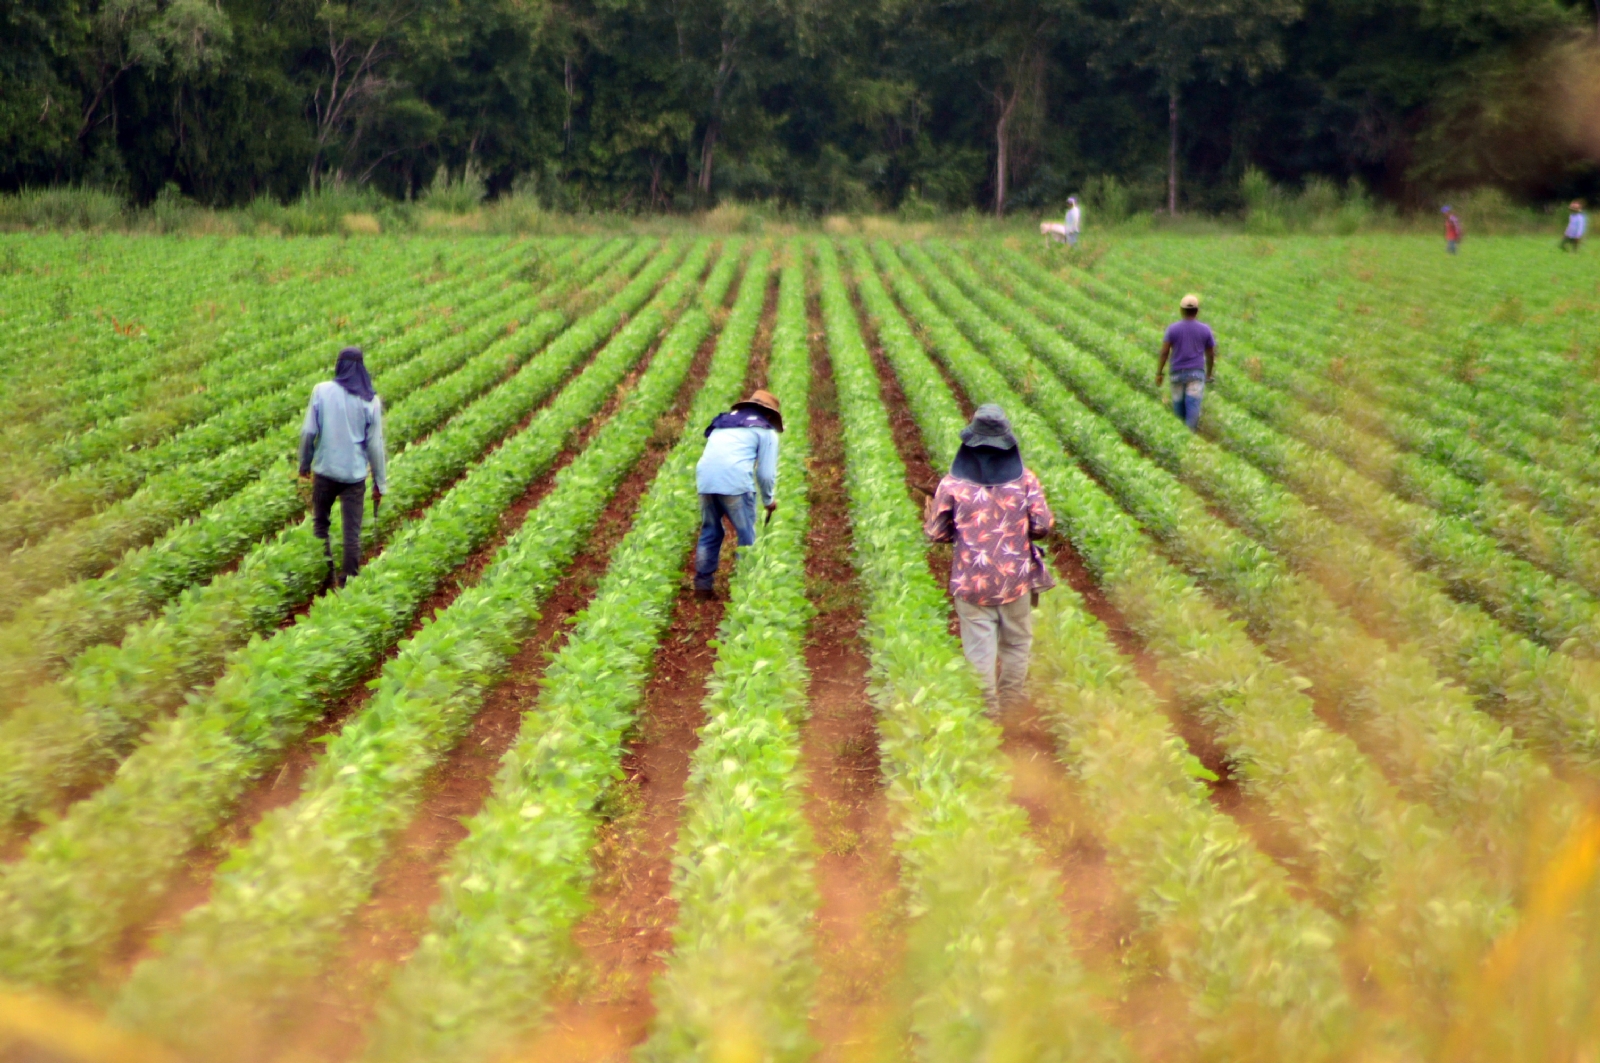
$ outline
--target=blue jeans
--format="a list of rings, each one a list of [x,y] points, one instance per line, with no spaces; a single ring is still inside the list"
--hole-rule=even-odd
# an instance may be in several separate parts
[[[1455,240],[1447,240],[1447,252],[1452,255],[1458,254],[1457,253],[1459,241]]]
[[[1171,377],[1171,391],[1175,415],[1182,419],[1191,431],[1196,430],[1199,422],[1204,392],[1206,375],[1203,370],[1186,370],[1173,373]]]
[[[696,589],[712,590],[725,534],[723,520],[725,516],[735,529],[737,542],[740,546],[754,545],[756,538],[756,495],[752,492],[739,495],[700,494],[702,525],[696,551],[694,585]]]

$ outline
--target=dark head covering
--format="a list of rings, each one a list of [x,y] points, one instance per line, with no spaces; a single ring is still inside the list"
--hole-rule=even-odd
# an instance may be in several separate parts
[[[375,395],[370,376],[364,364],[364,355],[361,348],[352,346],[341,350],[338,357],[333,381],[351,394],[365,401],[372,401]]]
[[[971,423],[960,432],[961,443],[951,467],[951,475],[966,481],[988,486],[1012,482],[1022,476],[1023,464],[1017,442],[1003,409],[995,404],[984,404],[975,411]]]

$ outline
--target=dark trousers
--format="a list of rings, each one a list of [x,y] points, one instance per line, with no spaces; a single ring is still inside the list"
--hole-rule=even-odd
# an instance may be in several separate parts
[[[312,480],[313,534],[323,540],[331,578],[334,570],[331,549],[328,542],[332,507],[336,499],[340,502],[343,533],[343,568],[338,583],[358,574],[361,563],[361,534],[366,480],[348,484],[316,474]]]
[[[753,492],[740,495],[701,494],[702,530],[697,544],[694,583],[696,589],[713,590],[715,577],[719,564],[721,548],[725,535],[723,520],[725,516],[733,526],[739,546],[752,546],[756,539],[756,497]]]
[[[1581,246],[1581,238],[1563,236],[1560,246],[1561,251],[1578,251]]]

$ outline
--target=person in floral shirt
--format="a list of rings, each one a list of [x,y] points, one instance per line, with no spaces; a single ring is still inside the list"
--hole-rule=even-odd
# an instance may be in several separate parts
[[[991,710],[1012,707],[1023,698],[1032,642],[1032,609],[1038,592],[1055,586],[1036,541],[1047,537],[1055,522],[1036,475],[1024,467],[1015,436],[1001,406],[987,403],[976,410],[971,423],[961,431],[961,443],[949,474],[943,478],[925,510],[925,532],[933,541],[955,543],[949,587],[960,623],[964,654],[978,672]]]

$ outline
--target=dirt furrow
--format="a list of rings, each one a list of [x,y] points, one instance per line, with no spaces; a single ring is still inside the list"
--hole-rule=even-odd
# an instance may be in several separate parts
[[[888,803],[881,774],[875,714],[867,689],[869,660],[861,635],[862,597],[850,559],[851,534],[844,480],[844,454],[831,366],[820,351],[822,338],[813,304],[811,334],[813,346],[810,483],[811,523],[807,546],[807,594],[819,612],[812,622],[806,652],[810,675],[809,716],[802,729],[802,767],[806,783],[806,812],[820,850],[815,871],[820,899],[816,928],[817,959],[820,970],[812,1016],[812,1032],[820,1044],[819,1063],[874,1063],[906,1056],[898,986],[904,946],[902,912]]]

